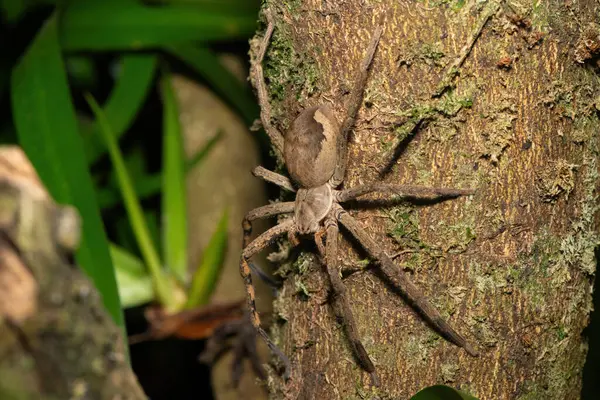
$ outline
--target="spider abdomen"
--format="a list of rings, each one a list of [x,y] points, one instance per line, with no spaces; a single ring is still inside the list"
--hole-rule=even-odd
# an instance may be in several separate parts
[[[284,143],[284,159],[289,173],[293,180],[304,188],[314,188],[325,184],[332,176],[336,168],[337,148],[336,142],[339,136],[340,126],[332,110],[326,104],[309,108],[301,112],[294,121],[290,130],[286,133]]]

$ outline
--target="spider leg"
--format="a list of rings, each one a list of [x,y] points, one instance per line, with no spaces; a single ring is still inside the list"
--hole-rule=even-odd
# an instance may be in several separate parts
[[[232,387],[238,388],[242,375],[244,371],[244,358],[248,355],[246,351],[245,344],[242,339],[233,347],[233,358],[231,366]]]
[[[257,350],[255,335],[253,331],[251,336],[249,332],[244,335],[244,337],[247,337],[246,350],[249,359],[251,363],[251,366],[255,374],[260,380],[264,382],[267,378],[266,373],[261,363],[261,358]],[[246,324],[241,328],[245,331],[253,328],[248,324]]]
[[[378,26],[374,33],[361,66],[358,77],[354,84],[353,90],[350,97],[346,111],[346,116],[341,127],[341,133],[337,145],[338,148],[337,155],[338,160],[334,174],[330,181],[334,188],[340,185],[343,181],[345,174],[347,162],[347,144],[349,132],[354,124],[357,113],[362,103],[364,92],[367,82],[369,69],[372,63],[376,49],[383,31],[383,26]]]
[[[260,267],[253,262],[249,261],[248,264],[250,268],[252,273],[257,275],[260,279],[270,287],[274,297],[277,297],[278,292],[281,287],[282,283],[278,279],[274,278]]]
[[[393,262],[380,247],[367,233],[358,223],[355,219],[348,214],[341,206],[337,205],[334,211],[338,220],[373,258],[377,260],[381,271],[392,283],[404,293],[406,297],[423,316],[446,338],[458,346],[464,348],[469,355],[476,357],[478,353],[450,324],[443,319],[441,315],[427,300],[423,294]]]
[[[326,222],[326,246],[323,250],[322,237],[324,231],[317,232],[315,235],[315,240],[321,254],[325,256],[326,269],[329,276],[332,288],[333,298],[333,309],[336,316],[344,327],[353,352],[363,369],[370,374],[373,386],[381,386],[373,364],[360,339],[360,336],[349,303],[346,290],[337,267],[338,263],[337,257],[338,253],[338,236],[339,230],[336,218],[328,218]]]
[[[209,338],[206,343],[205,348],[198,357],[199,361],[204,364],[211,365],[215,363],[223,353],[230,349],[232,347],[227,342],[228,336],[235,334],[238,329],[238,322],[236,321],[231,323],[225,323],[218,327]]]
[[[274,203],[254,209],[247,213],[242,223],[243,233],[243,248],[246,248],[250,242],[250,237],[252,230],[252,221],[257,219],[266,218],[286,213],[290,213],[294,211],[294,202],[285,202],[281,203]],[[277,289],[281,286],[272,278],[259,267],[252,262],[248,262],[250,269],[255,273],[272,288]]]
[[[253,370],[256,376],[262,381],[266,381],[266,374],[261,364],[260,356],[257,351],[256,342],[256,332],[250,321],[249,313],[245,312],[242,319],[226,322],[216,328],[207,341],[205,348],[198,358],[201,363],[208,365],[212,365],[226,352],[233,349],[233,357],[231,365],[231,380],[233,388],[237,388],[244,370],[244,362],[246,358],[250,361]],[[228,340],[233,337],[233,344]]]
[[[260,114],[263,127],[277,151],[279,160],[282,157],[284,148],[284,138],[280,131],[271,124],[271,109],[263,73],[262,63],[274,29],[274,25],[272,16],[270,10],[265,10],[264,13],[268,22],[268,26],[259,48],[257,57],[253,65],[251,74],[257,91],[261,110]]]
[[[252,221],[259,219],[275,216],[280,214],[293,213],[294,211],[294,202],[283,202],[279,203],[274,203],[256,208],[247,213],[242,222],[243,232],[243,248],[246,248],[250,242],[250,235],[252,231]]]
[[[284,365],[284,379],[289,379],[290,361],[276,345],[271,340],[267,334],[262,328],[260,323],[260,319],[255,302],[255,290],[252,281],[251,270],[248,264],[248,260],[253,256],[268,246],[273,240],[289,231],[293,227],[294,221],[292,218],[271,228],[259,236],[246,247],[243,249],[240,261],[240,274],[243,278],[247,295],[247,302],[250,313],[250,320],[260,336],[263,338],[270,349],[281,361]]]
[[[456,189],[429,187],[409,185],[396,185],[381,183],[371,183],[357,186],[353,188],[335,192],[337,202],[343,202],[350,201],[367,194],[374,193],[383,196],[382,200],[399,200],[409,198],[414,199],[437,200],[454,198],[475,193],[474,189]]]
[[[296,190],[293,186],[289,178],[271,171],[261,166],[257,166],[252,172],[254,176],[262,179],[270,183],[272,183],[287,191],[296,192]]]

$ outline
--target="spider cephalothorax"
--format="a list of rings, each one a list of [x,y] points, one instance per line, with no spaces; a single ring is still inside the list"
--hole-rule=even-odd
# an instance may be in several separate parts
[[[315,188],[300,188],[296,195],[294,214],[294,227],[298,233],[305,235],[318,232],[320,224],[330,211],[333,204],[333,194],[329,182]]]
[[[281,235],[289,234],[292,244],[297,244],[296,234],[313,235],[329,276],[333,293],[333,306],[336,316],[344,322],[345,330],[353,351],[363,368],[370,373],[374,384],[378,384],[375,368],[360,340],[343,283],[337,265],[338,224],[342,225],[376,262],[383,275],[406,295],[415,308],[445,337],[474,356],[478,353],[465,339],[448,324],[417,288],[394,263],[385,252],[340,204],[376,192],[381,199],[392,202],[407,198],[418,199],[446,199],[472,194],[472,190],[451,189],[377,183],[362,185],[350,189],[336,190],[343,183],[346,167],[348,134],[354,123],[356,114],[361,104],[370,66],[382,33],[382,26],[376,29],[362,64],[357,81],[350,96],[345,117],[340,125],[331,107],[324,105],[308,108],[300,113],[284,137],[271,123],[271,114],[261,64],[273,30],[271,16],[267,11],[268,27],[260,47],[252,72],[260,103],[262,123],[275,148],[283,158],[292,180],[258,166],[254,171],[255,175],[288,191],[296,192],[295,202],[281,202],[260,207],[249,212],[243,222],[244,234],[243,250],[240,263],[240,272],[245,282],[252,323],[271,349],[284,363],[286,377],[289,372],[289,360],[272,342],[260,325],[260,320],[256,308],[249,259]],[[251,222],[256,219],[280,215],[292,213],[292,217],[269,229],[250,242]]]

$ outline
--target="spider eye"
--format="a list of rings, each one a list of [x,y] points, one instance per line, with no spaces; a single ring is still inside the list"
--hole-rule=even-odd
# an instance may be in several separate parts
[[[317,232],[317,231],[319,227],[319,223],[313,219],[309,220],[311,221],[301,221],[297,226],[298,233],[302,234],[303,235],[311,234]]]

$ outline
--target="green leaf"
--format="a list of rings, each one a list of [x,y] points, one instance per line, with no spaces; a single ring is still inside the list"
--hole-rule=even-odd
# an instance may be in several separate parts
[[[105,197],[108,197],[114,200],[114,204],[122,204],[122,197],[120,192],[118,178],[115,170],[111,169],[108,173],[107,179],[98,179],[96,183],[96,192],[99,204],[101,209],[105,208],[102,202],[106,201]],[[133,182],[137,183],[141,179],[147,176],[145,155],[141,146],[134,146],[124,157],[127,171]],[[104,142],[101,146],[105,147]],[[101,133],[99,138],[102,139]]]
[[[123,155],[125,163],[125,167],[132,181],[135,182],[147,175],[146,168],[146,156],[143,150],[140,146],[136,146]],[[120,189],[117,170],[111,169],[108,173],[108,179],[103,184],[116,195],[121,202],[122,198],[120,193]],[[100,136],[102,139],[102,135],[100,132]]]
[[[245,39],[252,35],[257,28],[256,13],[238,11],[233,7],[226,11],[213,11],[205,7],[188,5],[160,6],[149,6],[131,3],[114,3],[110,4],[98,3],[90,4],[84,1],[72,4],[62,13],[61,42],[66,51],[99,50],[136,50],[159,47],[175,43],[195,41],[211,41],[233,39]]]
[[[193,168],[199,165],[205,158],[209,153],[214,146],[223,136],[223,131],[218,131],[215,135],[208,140],[204,146],[193,155],[190,159],[186,161],[186,173],[190,172]]]
[[[185,175],[185,160],[177,100],[171,82],[171,75],[165,72],[161,80],[161,91],[163,106],[163,148],[162,213],[162,239],[165,265],[168,270],[183,283],[187,278],[187,213]]]
[[[186,308],[192,308],[204,305],[208,303],[222,269],[227,247],[228,237],[228,213],[225,209],[217,226],[216,230],[203,253],[201,262],[194,274],[186,305]]]
[[[409,400],[479,400],[472,396],[461,391],[448,386],[442,385],[434,385],[436,386],[431,386],[420,391]]]
[[[152,85],[158,57],[152,54],[128,54],[122,57],[120,64],[120,75],[103,109],[117,140],[123,135],[132,123],[144,102]],[[94,163],[107,151],[97,123],[85,127],[83,133],[85,149],[85,153],[90,164]]]
[[[57,24],[56,15],[52,15],[46,22],[12,73],[11,82],[11,96],[13,116],[19,141],[48,190],[58,203],[74,205],[78,210],[83,220],[81,245],[76,254],[76,260],[93,281],[101,294],[106,308],[118,325],[123,326],[123,320],[115,277],[108,248],[108,244],[93,189],[92,181],[83,152],[83,146],[79,135],[74,107],[70,96],[66,73],[58,41]]]
[[[200,75],[207,80],[214,89],[224,100],[230,104],[240,113],[247,125],[251,125],[259,115],[259,109],[255,99],[247,86],[233,75],[229,70],[224,67],[216,56],[208,49],[204,47],[199,47],[189,43],[181,43],[167,46],[166,50],[189,65]]]
[[[162,173],[137,177],[134,183],[134,189],[139,199],[145,199],[160,192],[162,184]],[[191,159],[186,161],[185,169],[187,174],[196,166],[201,164],[210,151],[214,146],[222,137],[222,132],[220,131],[212,137]],[[102,189],[97,192],[98,201],[102,209],[113,207],[121,202],[121,196],[109,188],[107,189]]]
[[[155,247],[153,245],[149,229],[143,215],[143,211],[133,189],[133,185],[121,153],[111,128],[103,112],[97,103],[91,95],[86,94],[85,98],[92,109],[100,126],[100,130],[105,140],[118,180],[127,213],[142,256],[150,272],[158,299],[162,305],[171,310],[177,308],[177,303],[175,305],[174,288],[171,288],[167,277],[162,269],[159,257]]]
[[[160,240],[161,236],[160,231],[158,214],[157,210],[152,209],[145,212],[145,217],[148,227],[152,241],[154,247],[159,251],[161,250],[160,245]],[[160,255],[162,260],[163,255]]]
[[[115,269],[118,284],[119,294],[123,308],[127,308],[137,306],[154,300],[154,291],[152,283],[152,279],[141,260],[117,245],[110,244],[110,252]]]

